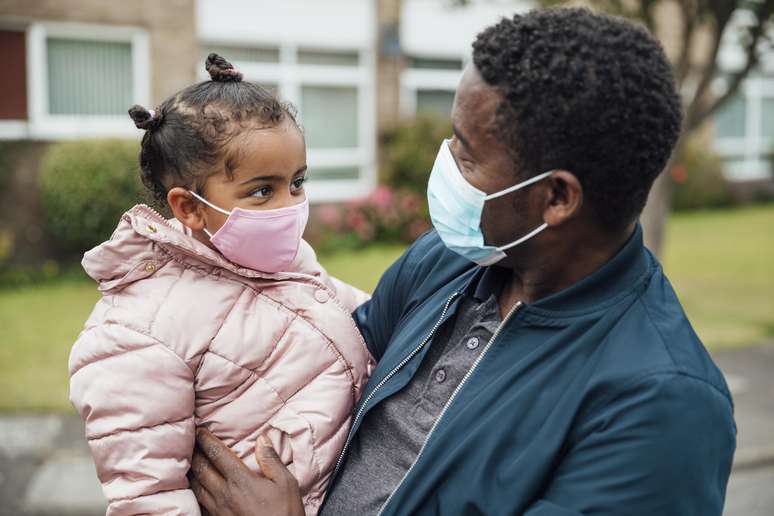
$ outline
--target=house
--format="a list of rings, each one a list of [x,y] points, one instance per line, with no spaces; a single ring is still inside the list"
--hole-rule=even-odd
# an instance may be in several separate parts
[[[340,202],[367,195],[377,184],[377,132],[391,111],[408,118],[425,111],[448,117],[461,70],[469,60],[474,35],[503,16],[530,8],[529,0],[475,0],[463,6],[449,0],[403,0],[400,12],[396,0],[281,0],[131,0],[0,0],[0,50],[4,58],[4,73],[0,75],[0,140],[29,141],[26,151],[15,158],[16,182],[33,181],[45,145],[60,139],[103,137],[137,138],[142,134],[130,123],[125,110],[134,103],[152,107],[178,89],[206,76],[202,66],[207,53],[217,51],[236,64],[248,78],[274,90],[298,107],[309,150],[310,196],[314,202]],[[774,152],[774,55],[770,52],[739,92],[715,117],[714,146],[725,162],[727,179],[738,182],[773,182],[771,157]],[[385,89],[377,56],[392,56],[398,71],[395,96]],[[16,188],[11,194],[15,205],[28,206],[29,220],[34,221],[35,201],[28,188]],[[392,32],[378,24],[378,11],[388,5],[401,15]],[[740,65],[740,50],[730,43],[723,45],[724,68],[733,69]],[[14,223],[27,224],[27,215],[13,210]],[[1,202],[0,215],[8,213]]]

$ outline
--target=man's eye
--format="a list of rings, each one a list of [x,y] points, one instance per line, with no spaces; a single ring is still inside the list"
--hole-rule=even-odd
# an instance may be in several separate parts
[[[292,186],[292,190],[300,190],[303,186],[307,179],[306,177],[301,177],[293,181]]]
[[[256,191],[251,194],[253,197],[260,198],[269,197],[267,196],[271,195],[272,191],[271,187],[266,186]]]

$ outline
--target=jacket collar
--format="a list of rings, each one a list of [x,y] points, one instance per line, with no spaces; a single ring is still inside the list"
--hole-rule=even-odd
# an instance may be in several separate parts
[[[273,280],[298,279],[324,281],[325,273],[317,261],[315,253],[308,243],[302,240],[297,256],[286,272],[274,273],[261,272],[242,267],[229,261],[219,253],[195,239],[189,230],[175,219],[168,220],[150,207],[143,205],[137,205],[125,213],[111,239],[84,254],[83,265],[85,270],[92,278],[113,288],[135,279],[134,271],[153,260],[157,253],[154,246],[158,246],[171,256],[192,266],[203,266],[215,270],[224,270],[245,278]]]
[[[595,311],[608,305],[636,290],[651,273],[655,267],[655,260],[644,246],[641,226],[638,224],[627,242],[613,258],[600,268],[582,280],[565,289],[525,306],[523,310],[538,314],[557,316],[563,315],[568,316]],[[507,270],[496,266],[478,268],[467,287],[466,294],[472,294],[476,299],[485,300],[492,294],[499,294],[503,286]]]

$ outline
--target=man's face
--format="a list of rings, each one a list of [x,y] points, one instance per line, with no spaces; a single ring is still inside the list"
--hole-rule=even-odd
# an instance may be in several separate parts
[[[454,135],[450,143],[451,152],[464,178],[475,187],[488,194],[499,192],[526,179],[514,168],[514,164],[505,142],[498,138],[496,127],[496,112],[502,98],[498,90],[484,82],[473,64],[465,69],[456,94],[452,112],[452,119]],[[530,232],[543,223],[536,202],[530,202],[537,189],[532,185],[522,190],[485,202],[481,225],[487,245],[501,246],[512,242]],[[517,246],[507,254],[514,255],[521,246]]]

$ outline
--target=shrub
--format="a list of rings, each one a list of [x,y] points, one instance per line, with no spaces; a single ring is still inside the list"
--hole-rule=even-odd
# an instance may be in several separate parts
[[[40,193],[46,219],[46,232],[65,253],[81,253],[107,239],[115,228],[122,213],[138,202],[148,202],[139,177],[137,156],[140,142],[128,140],[84,140],[72,142],[62,142],[51,145],[43,161],[40,178]]]
[[[697,139],[693,139],[688,141],[682,155],[672,167],[670,173],[675,184],[673,202],[673,209],[677,211],[717,208],[734,204],[734,198],[726,180],[723,176],[723,164],[720,158],[709,149],[706,144]]]
[[[410,243],[429,228],[425,197],[409,190],[395,190],[386,186],[380,186],[366,198],[345,204],[332,204],[315,206],[309,227],[305,236],[318,252],[325,252],[362,247],[375,241],[386,243]]]
[[[407,189],[425,197],[429,175],[443,139],[452,137],[451,123],[440,118],[427,115],[420,115],[415,119],[400,126],[396,129],[384,135],[382,143],[382,150],[383,154],[381,179],[383,183],[398,190]]]

